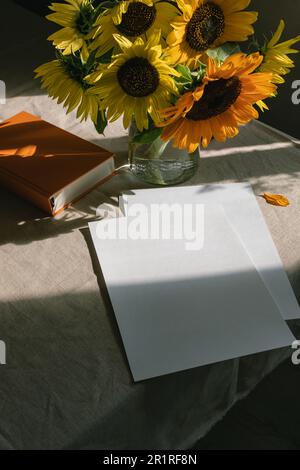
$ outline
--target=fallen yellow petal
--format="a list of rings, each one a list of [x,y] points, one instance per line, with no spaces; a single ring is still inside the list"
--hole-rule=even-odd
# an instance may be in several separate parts
[[[285,197],[285,196],[277,194],[264,193],[263,196],[267,203],[271,204],[272,205],[285,207],[290,205],[289,199]]]

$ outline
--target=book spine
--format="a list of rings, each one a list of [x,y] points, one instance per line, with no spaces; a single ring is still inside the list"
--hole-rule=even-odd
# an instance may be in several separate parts
[[[3,174],[0,170],[0,184],[1,184],[11,191],[17,194],[35,205],[49,214],[52,215],[52,207],[48,197],[40,193],[33,188],[29,186],[19,178],[15,178],[12,174],[8,178],[6,174]]]

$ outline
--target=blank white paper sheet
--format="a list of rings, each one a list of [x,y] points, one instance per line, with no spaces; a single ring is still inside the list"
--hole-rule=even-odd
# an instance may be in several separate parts
[[[226,215],[230,223],[238,235],[247,252],[277,304],[282,316],[285,320],[300,319],[300,309],[295,295],[283,266],[281,260],[255,196],[249,183],[233,183],[229,184],[214,184],[169,188],[161,188],[145,190],[134,190],[132,195],[123,195],[120,200],[125,212],[134,203],[149,205],[155,203],[161,204],[192,203],[222,204]]]
[[[142,240],[107,238],[99,237],[105,223],[105,231],[114,230],[116,220],[112,219],[89,224],[91,233],[125,348],[134,380],[138,381],[221,361],[291,345],[295,339],[281,316],[278,308],[242,245],[238,237],[232,229],[220,205],[204,205],[204,244],[202,250],[187,252],[184,240]],[[126,233],[127,227],[134,219],[124,217],[118,220],[120,232]]]

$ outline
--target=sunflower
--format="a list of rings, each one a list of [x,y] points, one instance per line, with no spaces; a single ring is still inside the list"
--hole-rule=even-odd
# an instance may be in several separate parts
[[[273,73],[273,82],[280,84],[285,82],[283,76],[287,75],[294,66],[293,60],[289,58],[289,54],[298,53],[299,51],[290,47],[300,41],[300,35],[294,38],[281,43],[279,41],[282,35],[285,28],[285,24],[283,20],[281,20],[276,32],[270,41],[266,45],[262,50],[262,53],[264,57],[263,62],[259,70],[262,72],[269,72]]]
[[[97,56],[102,56],[112,49],[116,48],[117,43],[113,36],[119,33],[133,42],[137,37],[141,37],[145,40],[151,36],[154,31],[161,30],[161,37],[165,38],[171,30],[170,24],[178,14],[178,10],[175,4],[159,0],[130,0],[128,1],[121,1],[119,5],[113,8],[108,10],[99,16],[95,23],[95,27],[91,37],[95,39],[91,47],[93,50],[98,49]]]
[[[81,121],[86,120],[89,116],[96,124],[100,105],[100,98],[94,95],[88,93],[90,86],[85,80],[86,71],[84,66],[79,58],[75,56],[67,57],[62,55],[59,59],[44,64],[35,70],[36,78],[40,78],[42,83],[42,88],[46,89],[50,97],[57,100],[58,104],[62,103],[68,114],[77,107],[77,116]]]
[[[258,117],[258,113],[253,106],[257,101],[262,100],[272,95],[277,88],[272,82],[272,74],[266,73],[251,73],[259,67],[263,58],[257,53],[248,56],[241,53],[230,56],[220,67],[213,59],[209,58],[206,73],[201,85],[183,95],[178,101],[176,105],[161,111],[161,116],[166,120],[159,125],[164,128],[161,138],[166,141],[172,139],[175,147],[185,148],[192,154],[198,147],[200,143],[206,149],[213,137],[218,141],[224,141],[228,138],[234,137],[239,133],[238,127]]]
[[[193,68],[206,50],[219,46],[227,42],[238,42],[247,40],[254,32],[252,25],[257,19],[259,13],[253,12],[243,11],[249,4],[251,0],[191,0],[187,3],[182,0],[178,0],[177,3],[183,14],[172,24],[173,30],[169,35],[167,39],[169,50],[170,61],[174,64],[184,63]]]
[[[52,3],[49,8],[55,12],[50,14],[45,18],[62,26],[63,28],[51,35],[48,40],[52,41],[55,46],[62,51],[64,55],[68,55],[77,51],[81,50],[84,57],[88,56],[87,47],[87,41],[95,20],[95,9],[92,0],[66,0],[66,3]]]
[[[138,1],[150,7],[152,7],[154,2],[153,0],[122,0],[118,2],[118,3],[114,8],[113,6],[111,13],[113,21],[116,25],[120,24],[122,20],[122,16],[126,13],[127,13],[129,6],[132,3],[137,3]]]
[[[128,128],[134,116],[138,130],[149,129],[148,112],[155,122],[159,121],[158,109],[162,106],[168,106],[170,93],[177,94],[177,88],[172,75],[179,75],[175,70],[165,63],[162,57],[162,48],[160,44],[160,32],[156,31],[147,43],[140,37],[133,43],[121,35],[114,36],[122,52],[116,56],[111,64],[100,74],[100,78],[90,92],[102,97],[102,108],[107,110],[108,120],[114,121],[123,115],[124,128]]]

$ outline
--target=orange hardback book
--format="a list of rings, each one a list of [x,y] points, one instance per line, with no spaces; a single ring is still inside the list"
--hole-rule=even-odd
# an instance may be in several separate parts
[[[5,121],[0,124],[0,183],[9,189],[30,201],[50,214],[55,215],[86,194],[114,173],[114,154],[96,145],[86,141],[35,116],[25,112],[21,113]]]

